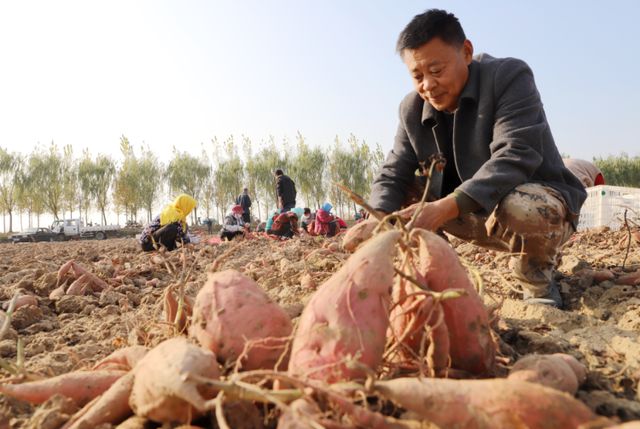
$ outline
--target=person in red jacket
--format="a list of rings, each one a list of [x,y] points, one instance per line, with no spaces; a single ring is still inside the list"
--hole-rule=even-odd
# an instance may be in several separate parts
[[[323,235],[329,237],[335,236],[340,230],[340,226],[336,217],[330,213],[332,206],[329,202],[325,202],[322,207],[316,213],[316,217],[314,227],[314,235]]]

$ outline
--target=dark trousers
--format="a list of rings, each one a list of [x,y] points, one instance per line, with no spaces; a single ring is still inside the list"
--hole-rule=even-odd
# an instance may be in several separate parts
[[[284,205],[280,212],[280,213],[284,213],[289,211],[293,208],[295,207],[295,201],[294,201],[284,204]]]
[[[244,223],[249,224],[251,219],[250,212],[248,211],[246,212],[244,212],[242,216]]]
[[[243,231],[239,231],[233,232],[223,230],[220,235],[221,239],[225,240],[224,239],[226,238],[229,241],[233,240],[236,236],[244,234],[243,233]]]
[[[178,233],[178,227],[177,223],[170,223],[160,228],[152,233],[153,241],[149,239],[141,244],[143,251],[149,251],[154,250],[154,246],[153,242],[154,240],[158,247],[162,246],[166,247],[170,251],[176,249],[177,245],[176,241]]]

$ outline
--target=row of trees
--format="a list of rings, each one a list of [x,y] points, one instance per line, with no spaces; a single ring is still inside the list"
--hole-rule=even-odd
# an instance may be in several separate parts
[[[36,148],[29,156],[0,149],[0,208],[5,216],[5,231],[13,231],[15,214],[27,214],[29,227],[39,222],[41,214],[50,214],[56,219],[75,216],[87,218],[88,213],[95,211],[100,213],[102,223],[107,223],[107,213],[111,211],[124,216],[126,221],[150,221],[159,204],[163,204],[179,193],[186,193],[195,197],[199,205],[192,215],[195,220],[204,211],[204,216],[220,219],[246,186],[254,202],[254,214],[263,219],[276,205],[274,170],[281,167],[296,182],[300,204],[317,207],[328,198],[341,215],[355,212],[356,206],[331,183],[342,183],[361,195],[368,195],[373,177],[384,158],[379,146],[372,148],[351,134],[345,142],[337,137],[332,144],[324,148],[310,146],[303,135],[298,133],[293,142],[286,138],[279,142],[271,136],[257,149],[251,140],[243,135],[239,142],[232,135],[221,141],[216,138],[197,156],[174,148],[171,159],[166,165],[146,146],[137,151],[125,135],[120,138],[121,160],[116,161],[107,155],[84,152],[76,158],[70,145],[59,148],[53,143],[47,148]]]
[[[602,172],[608,185],[631,187],[640,188],[640,156],[630,157],[625,153],[619,156],[610,156],[606,158],[594,158],[594,162]]]

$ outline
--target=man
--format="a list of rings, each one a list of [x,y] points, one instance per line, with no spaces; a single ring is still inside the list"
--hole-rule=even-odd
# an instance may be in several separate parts
[[[400,34],[396,49],[411,74],[415,90],[406,96],[400,106],[400,121],[394,145],[372,187],[371,204],[375,209],[389,213],[401,208],[415,179],[415,172],[422,165],[428,168],[431,156],[440,153],[446,160],[445,170],[432,176],[429,192],[438,199],[428,203],[413,226],[436,231],[440,229],[481,246],[520,254],[513,261],[514,273],[522,285],[524,298],[531,302],[562,307],[562,298],[552,275],[559,249],[574,231],[580,208],[586,197],[584,187],[565,167],[554,142],[530,68],[523,61],[512,58],[497,59],[485,54],[473,58],[473,47],[455,16],[442,10],[433,9],[415,17]],[[408,218],[415,211],[416,205],[403,209],[401,214]]]
[[[243,210],[242,217],[245,224],[250,224],[251,220],[250,209],[252,203],[250,198],[248,194],[248,188],[244,188],[242,194],[240,194],[236,200],[236,204],[240,205]]]
[[[563,159],[565,165],[580,181],[586,188],[605,184],[604,176],[598,167],[594,164],[586,160],[571,158]]]
[[[280,169],[275,170],[277,203],[281,213],[284,213],[295,207],[296,203],[296,196],[297,194],[295,184],[291,178],[283,173],[284,172]]]

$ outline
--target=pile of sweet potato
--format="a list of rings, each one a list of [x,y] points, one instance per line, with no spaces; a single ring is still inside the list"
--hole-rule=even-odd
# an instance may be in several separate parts
[[[38,404],[58,393],[73,399],[82,408],[63,428],[71,429],[119,423],[133,415],[164,424],[176,423],[187,424],[210,412],[221,427],[228,427],[224,405],[238,400],[247,404],[249,414],[267,411],[265,418],[280,418],[279,428],[356,427],[379,428],[416,428],[431,423],[443,428],[548,427],[576,428],[596,419],[592,411],[571,396],[585,377],[584,367],[567,356],[537,357],[517,363],[508,379],[491,379],[495,374],[497,350],[486,309],[472,282],[449,243],[430,231],[383,224],[365,226],[372,238],[350,245],[355,251],[338,271],[320,286],[305,308],[295,326],[287,315],[254,281],[233,269],[211,274],[187,309],[175,305],[186,302],[183,296],[177,300],[170,289],[165,297],[165,311],[170,319],[181,322],[176,337],[165,340],[152,349],[136,346],[119,350],[90,370],[72,373],[50,379],[0,386],[1,393]],[[409,413],[400,418],[386,415],[380,401],[389,401]],[[486,378],[456,380],[451,378]]]

